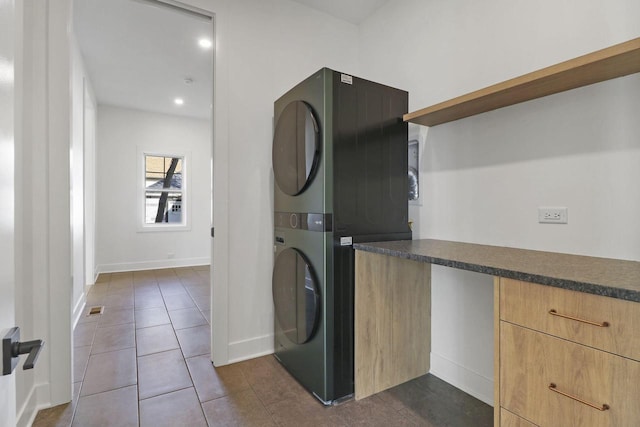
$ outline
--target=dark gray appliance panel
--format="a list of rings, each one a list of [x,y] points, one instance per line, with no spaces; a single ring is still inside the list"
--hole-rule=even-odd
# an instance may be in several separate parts
[[[337,72],[334,76],[334,110],[333,114],[334,136],[333,144],[334,186],[334,232],[348,236],[393,233],[409,233],[407,191],[408,182],[407,127],[402,118],[408,109],[408,92],[353,77],[353,85],[340,82],[340,76]]]

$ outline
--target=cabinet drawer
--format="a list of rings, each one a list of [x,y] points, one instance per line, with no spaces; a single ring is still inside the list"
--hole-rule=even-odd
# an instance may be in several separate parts
[[[500,399],[502,407],[542,427],[553,426],[609,427],[637,427],[640,419],[640,362],[638,362],[504,322],[500,322]]]
[[[500,416],[500,427],[539,427],[534,424],[508,411],[501,407]]]
[[[525,282],[501,278],[500,283],[500,319],[553,335],[640,361],[640,303],[617,299]]]

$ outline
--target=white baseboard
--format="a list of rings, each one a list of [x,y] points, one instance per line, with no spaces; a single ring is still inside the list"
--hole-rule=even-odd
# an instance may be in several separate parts
[[[493,406],[494,394],[494,382],[492,378],[488,378],[441,356],[432,352],[430,357],[431,362],[430,373],[489,405]]]
[[[200,258],[195,258],[173,259],[149,261],[122,263],[108,264],[101,264],[96,267],[97,274],[106,273],[122,272],[147,270],[169,268],[185,267],[205,265],[210,265],[210,257],[202,257]]]
[[[72,317],[72,322],[73,328],[74,330],[84,310],[86,302],[86,298],[87,292],[85,286],[85,291],[83,292],[81,296],[76,303],[74,307]]]
[[[238,362],[274,353],[274,334],[269,334],[260,337],[239,341],[229,343],[228,352],[229,364]]]
[[[39,411],[43,409],[50,408],[51,404],[49,400],[49,388],[48,384],[36,384],[31,389],[22,407],[18,411],[16,415],[16,427],[28,427],[32,425]]]
[[[34,421],[38,411],[38,406],[36,388],[37,387],[33,386],[30,391],[22,407],[18,409],[16,416],[16,427],[27,427],[32,425]]]

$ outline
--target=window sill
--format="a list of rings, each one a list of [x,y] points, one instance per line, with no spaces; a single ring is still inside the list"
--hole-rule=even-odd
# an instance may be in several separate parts
[[[178,224],[172,225],[174,224],[161,223],[163,224],[151,224],[139,225],[137,231],[142,233],[149,232],[166,232],[187,231],[191,231],[191,225]]]

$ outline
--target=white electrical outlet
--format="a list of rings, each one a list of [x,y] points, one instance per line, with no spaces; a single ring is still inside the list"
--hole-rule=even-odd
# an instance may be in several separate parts
[[[541,223],[568,224],[568,209],[565,207],[538,207],[538,222]]]

